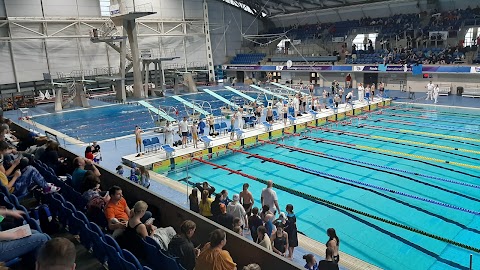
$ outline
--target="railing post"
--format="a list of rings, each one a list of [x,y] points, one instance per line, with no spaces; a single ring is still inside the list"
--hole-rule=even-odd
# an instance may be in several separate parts
[[[470,254],[470,258],[469,269],[472,270],[473,268],[472,269],[473,263],[473,256],[474,255]]]

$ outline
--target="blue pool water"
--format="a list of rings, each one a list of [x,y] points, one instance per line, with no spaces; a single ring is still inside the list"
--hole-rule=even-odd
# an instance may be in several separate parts
[[[480,112],[472,110],[445,109],[434,112],[423,111],[385,110],[385,114],[372,116],[360,122],[366,126],[332,126],[335,131],[346,131],[342,134],[317,130],[306,133],[307,139],[296,136],[277,141],[278,143],[329,154],[329,157],[311,155],[268,144],[246,150],[251,154],[256,154],[283,162],[333,175],[333,179],[348,182],[348,180],[359,181],[356,186],[331,180],[239,153],[230,154],[211,161],[265,180],[272,179],[277,184],[396,222],[470,246],[480,248],[480,221],[478,215],[424,201],[429,200],[480,212],[479,185],[480,167]],[[294,205],[299,231],[320,242],[327,242],[326,230],[331,227],[335,228],[340,238],[342,251],[385,269],[469,269],[469,255],[473,253],[473,269],[480,267],[480,254],[360,215],[328,207],[277,189],[280,207],[284,210],[287,203]],[[187,171],[191,181],[196,182],[209,181],[217,190],[228,189],[230,196],[241,191],[243,183],[248,183],[256,201],[255,206],[260,207],[260,194],[265,184],[221,169],[214,169],[211,165],[195,164]],[[169,177],[177,180],[187,177],[186,171],[169,173]],[[373,167],[372,164],[419,174],[410,174]],[[329,139],[335,143],[317,142],[315,138]],[[373,185],[387,190],[378,190],[365,185]],[[409,197],[389,191],[401,192],[413,196]],[[389,122],[385,120],[408,122],[403,124]],[[430,107],[416,107],[422,110]]]
[[[121,104],[103,107],[91,108],[90,109],[50,114],[42,116],[34,117],[34,121],[46,126],[54,129],[66,135],[80,140],[86,142],[97,140],[97,141],[131,135],[137,124],[145,130],[155,128],[154,121],[158,118],[154,115],[154,120],[148,110],[144,107],[134,102],[131,104]],[[157,109],[159,106],[167,111],[167,108],[175,107],[179,114],[177,114],[172,110],[168,110],[171,116],[177,119],[181,118],[187,114],[186,109],[182,103],[170,97],[147,100]],[[185,100],[192,102],[199,106],[205,101],[209,102],[212,109],[211,111],[215,116],[221,115],[220,107],[226,105],[222,102],[206,93],[182,95]],[[223,90],[225,91],[215,91],[219,94],[229,100],[234,96],[238,99],[243,99],[232,92]],[[211,112],[205,102],[204,110]],[[256,98],[257,94],[253,93],[249,93],[252,97]],[[190,108],[189,114],[193,113]]]

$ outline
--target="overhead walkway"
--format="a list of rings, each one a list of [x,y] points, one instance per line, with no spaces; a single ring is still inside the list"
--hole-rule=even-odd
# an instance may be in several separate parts
[[[138,101],[139,104],[145,107],[152,112],[158,115],[168,121],[172,122],[176,121],[174,118],[168,115],[164,112],[156,108],[149,103],[145,101]]]
[[[193,109],[203,115],[206,116],[210,115],[210,113],[195,105],[179,96],[175,95],[171,97],[173,98],[180,102],[186,106],[192,109]]]
[[[225,86],[226,89],[231,91],[236,94],[250,101],[251,102],[255,102],[256,100],[256,99],[245,94],[231,87],[227,86]]]
[[[221,101],[225,103],[234,109],[237,109],[239,106],[225,98],[212,91],[208,89],[203,89],[203,91],[211,95]]]

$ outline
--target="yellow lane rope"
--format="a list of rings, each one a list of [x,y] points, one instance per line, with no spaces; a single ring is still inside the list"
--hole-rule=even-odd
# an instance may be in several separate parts
[[[480,142],[480,139],[477,139],[459,136],[455,136],[442,134],[426,132],[416,131],[404,129],[400,129],[401,132],[416,134],[433,136],[437,137],[441,137],[453,139],[464,140],[478,142]]]
[[[461,152],[465,152],[477,154],[480,154],[480,151],[478,151],[467,149],[458,148],[447,146],[432,144],[419,142],[408,140],[398,139],[387,137],[372,135],[371,138],[384,140],[402,143],[417,145],[440,149],[451,150],[456,150]]]
[[[457,166],[470,168],[475,169],[480,169],[480,166],[462,163],[457,162],[453,162],[435,158],[424,156],[412,154],[390,150],[383,149],[366,146],[360,145],[355,145],[356,147],[360,149],[364,149],[372,151],[387,153],[397,155],[405,156],[423,160],[431,161],[439,163],[445,163]]]

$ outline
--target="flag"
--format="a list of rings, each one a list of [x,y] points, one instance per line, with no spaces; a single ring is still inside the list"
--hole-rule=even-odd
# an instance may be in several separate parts
[[[378,67],[378,71],[382,72],[386,72],[387,70],[387,65],[381,64],[379,64]]]
[[[413,65],[412,68],[412,74],[415,75],[421,75],[422,73],[422,65],[420,64],[416,65]]]

